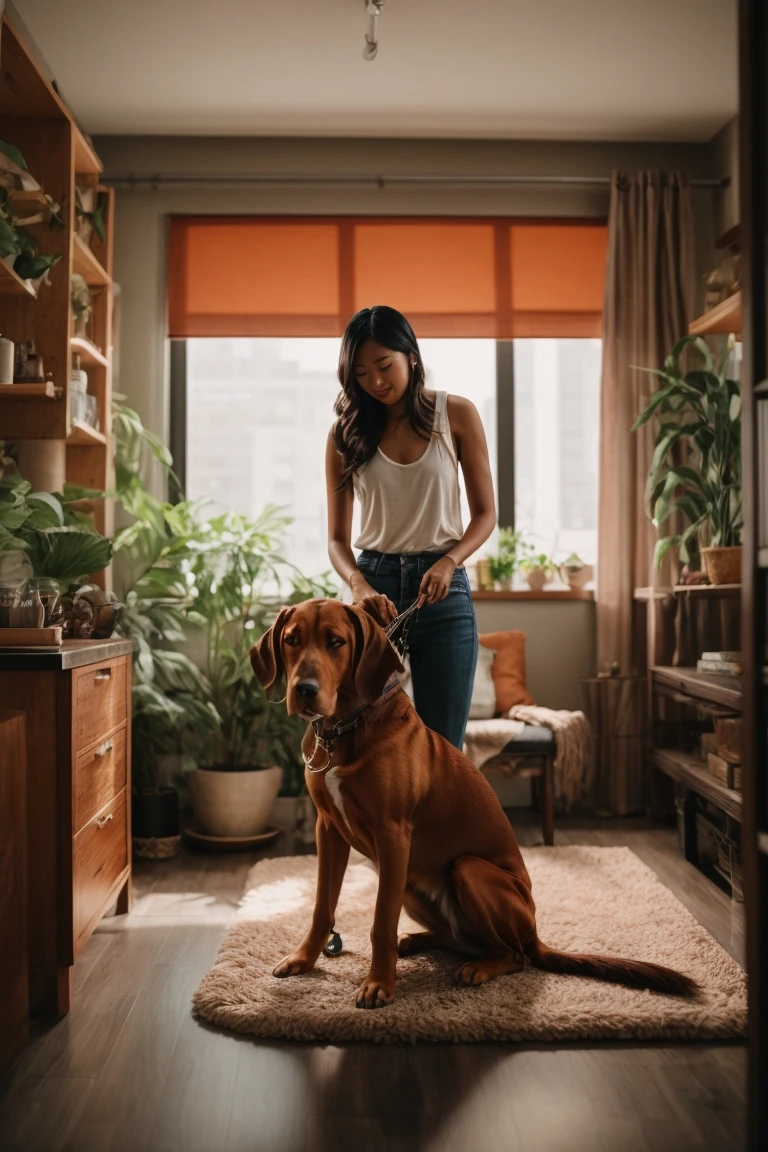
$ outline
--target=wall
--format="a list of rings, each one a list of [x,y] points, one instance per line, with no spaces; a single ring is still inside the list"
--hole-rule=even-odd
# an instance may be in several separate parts
[[[578,710],[584,706],[578,677],[592,675],[595,669],[595,605],[593,601],[495,601],[474,601],[479,633],[501,630],[518,630],[526,632],[527,685],[537,704],[556,709]]]

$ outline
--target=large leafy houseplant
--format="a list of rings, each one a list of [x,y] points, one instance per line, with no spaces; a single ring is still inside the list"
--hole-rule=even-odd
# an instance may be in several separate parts
[[[678,514],[685,526],[657,540],[654,559],[659,566],[670,548],[677,548],[683,562],[696,563],[699,547],[734,547],[741,543],[742,524],[741,449],[741,395],[739,382],[725,375],[733,341],[717,359],[701,337],[683,337],[675,346],[661,370],[643,369],[660,378],[661,386],[632,426],[634,432],[656,416],[658,429],[646,486],[645,498],[647,514],[658,529]],[[684,372],[681,359],[689,348],[700,356],[701,366]]]
[[[30,484],[14,469],[0,474],[0,553],[17,553],[20,569],[30,575],[53,578],[63,587],[86,578],[89,573],[101,570],[109,564],[112,553],[111,542],[96,532],[89,520],[72,508],[83,491],[66,485],[63,493],[32,492]]]
[[[121,628],[134,644],[134,779],[143,790],[158,788],[158,757],[165,753],[180,755],[185,767],[252,769],[267,762],[282,768],[283,793],[298,794],[304,782],[299,751],[305,724],[266,700],[255,682],[248,656],[249,648],[269,626],[282,604],[337,593],[327,578],[307,579],[281,556],[280,543],[289,520],[273,507],[267,507],[255,521],[232,512],[205,519],[202,504],[185,501],[172,505],[151,495],[145,482],[148,461],[153,458],[174,481],[171,456],[159,440],[144,428],[137,413],[117,402],[114,409],[116,491],[131,522],[115,537],[116,569],[126,607]]]

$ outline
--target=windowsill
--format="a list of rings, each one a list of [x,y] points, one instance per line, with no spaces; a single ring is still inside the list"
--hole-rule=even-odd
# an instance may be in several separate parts
[[[573,589],[565,587],[558,587],[550,590],[532,591],[528,589],[518,588],[506,591],[500,591],[472,590],[472,599],[480,601],[500,601],[504,600],[519,601],[594,601],[594,590],[589,588],[585,589]]]

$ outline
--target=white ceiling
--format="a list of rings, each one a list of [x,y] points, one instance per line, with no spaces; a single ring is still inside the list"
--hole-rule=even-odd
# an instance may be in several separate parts
[[[50,66],[62,93],[91,134],[302,135],[676,141],[706,141],[737,112],[737,0],[386,0],[380,22],[380,51],[374,63],[362,61],[365,0],[15,0],[15,5]]]

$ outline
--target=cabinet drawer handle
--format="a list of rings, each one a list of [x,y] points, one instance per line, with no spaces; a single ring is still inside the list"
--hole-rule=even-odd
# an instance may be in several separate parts
[[[113,740],[110,739],[97,748],[94,753],[94,757],[99,758],[103,757],[113,749]]]
[[[96,822],[99,829],[102,829],[108,822],[113,820],[115,814],[111,813],[103,817],[97,818]]]
[[[94,675],[94,683],[99,683],[107,681],[111,678],[111,669],[106,669],[99,672]]]

